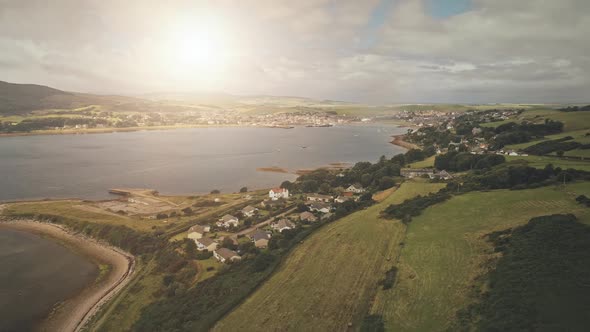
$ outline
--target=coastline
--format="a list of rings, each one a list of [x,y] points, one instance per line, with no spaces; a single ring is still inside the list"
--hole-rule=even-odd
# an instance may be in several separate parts
[[[402,135],[396,135],[392,136],[393,140],[389,143],[399,146],[409,150],[412,149],[419,149],[420,147],[415,144],[411,143],[408,142],[404,140],[405,134],[400,134]]]
[[[135,263],[135,257],[119,249],[105,244],[77,233],[73,233],[63,226],[31,220],[19,220],[4,219],[0,217],[0,228],[4,227],[19,231],[23,231],[50,238],[67,247],[87,257],[96,264],[107,264],[111,267],[109,273],[98,281],[94,282],[74,297],[63,301],[53,308],[51,312],[36,329],[40,331],[80,331],[100,309],[128,283],[134,271]]]

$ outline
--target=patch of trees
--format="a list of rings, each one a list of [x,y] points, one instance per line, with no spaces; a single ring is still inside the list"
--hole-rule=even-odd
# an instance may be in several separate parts
[[[499,126],[495,128],[496,137],[492,141],[490,147],[492,149],[500,149],[506,145],[522,143],[530,141],[533,138],[540,138],[546,135],[556,134],[563,131],[563,124],[562,122],[546,119],[545,122],[540,124],[525,122],[518,124],[514,122],[510,122]]]
[[[536,188],[538,187],[576,180],[590,180],[590,172],[573,169],[562,170],[560,167],[555,168],[550,163],[543,169],[539,169],[520,164],[514,164],[513,163],[500,165],[488,170],[482,171],[475,171],[462,179],[463,182],[461,186],[456,182],[448,184],[448,187],[454,187],[455,190],[463,192],[475,190],[504,189],[510,189],[515,190]]]
[[[441,190],[441,191],[424,196],[419,195],[416,197],[406,200],[400,204],[392,204],[385,209],[383,213],[386,217],[399,219],[406,224],[411,223],[412,218],[421,214],[424,209],[435,204],[443,202],[451,198],[451,195],[445,190]]]
[[[86,125],[89,127],[95,127],[98,125],[109,125],[109,121],[104,119],[82,118],[58,117],[48,117],[44,118],[33,118],[25,119],[15,125],[7,122],[0,122],[0,131],[5,132],[27,132],[37,130],[42,130],[53,129],[56,127],[62,127],[67,126],[72,127],[78,125]]]
[[[500,232],[491,233],[486,237],[494,246],[494,251],[502,253],[493,270],[486,276],[488,286],[484,292],[479,292],[475,295],[479,301],[458,314],[457,330],[500,331],[583,331],[588,329],[588,311],[590,307],[590,289],[587,282],[590,278],[590,227],[578,222],[573,214],[558,214],[533,218],[526,225]]]
[[[450,151],[450,152],[436,156],[434,164],[436,169],[459,172],[474,169],[483,169],[492,167],[501,164],[505,162],[505,157],[501,155],[489,154],[485,154],[481,155],[464,152]]]
[[[576,106],[571,106],[559,109],[557,110],[564,112],[571,112],[586,111],[590,111],[590,105],[587,105],[585,106],[580,107]]]
[[[567,142],[573,139],[570,135],[559,139],[551,140],[538,143],[534,145],[528,147],[522,150],[530,154],[537,155],[543,155],[559,151],[567,151],[582,147],[583,144],[578,142],[573,141]]]

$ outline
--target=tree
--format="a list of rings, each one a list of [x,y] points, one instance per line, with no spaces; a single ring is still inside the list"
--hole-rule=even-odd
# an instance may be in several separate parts
[[[379,181],[379,188],[382,190],[390,188],[394,186],[395,184],[395,182],[393,178],[387,176],[383,176]]]
[[[243,187],[240,189],[240,193],[244,193],[248,192],[248,188],[247,187]]]
[[[363,187],[367,187],[370,186],[373,180],[372,174],[366,173],[361,176],[361,181],[360,179],[361,184]]]
[[[560,150],[556,152],[557,156],[559,157],[563,157],[564,153],[564,151],[562,150]]]
[[[220,194],[220,190],[216,189],[213,190],[209,193],[214,194]]]
[[[301,190],[304,192],[315,192],[318,190],[319,186],[318,182],[314,180],[305,180],[307,181],[303,181],[301,185]]]
[[[232,249],[230,250],[235,250],[236,248],[236,246],[233,240],[229,237],[225,237],[222,242],[221,246],[225,248]]]
[[[319,188],[319,191],[324,194],[329,194],[331,190],[331,186],[327,183],[322,183]]]
[[[187,257],[192,259],[193,258],[196,256],[197,251],[197,247],[195,243],[192,239],[185,239],[185,244],[184,249]]]
[[[185,215],[189,216],[193,214],[193,210],[189,207],[185,207],[187,208],[182,209],[182,211]]]
[[[282,182],[280,186],[280,188],[291,190],[293,189],[293,183],[287,180],[283,182]]]

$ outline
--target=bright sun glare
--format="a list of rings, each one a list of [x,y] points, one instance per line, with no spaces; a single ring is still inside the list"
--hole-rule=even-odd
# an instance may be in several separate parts
[[[228,53],[229,51],[228,46],[227,33],[222,25],[217,21],[209,18],[177,25],[172,32],[173,36],[173,44],[169,51],[172,52],[172,59],[174,66],[181,73],[209,73],[222,71],[227,63]]]

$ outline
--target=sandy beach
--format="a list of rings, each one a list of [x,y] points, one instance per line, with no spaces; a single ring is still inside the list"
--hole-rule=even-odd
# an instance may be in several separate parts
[[[6,220],[0,219],[0,227],[4,227],[36,234],[54,239],[65,246],[87,257],[97,264],[110,265],[110,271],[104,276],[74,297],[66,300],[56,307],[38,328],[39,331],[80,331],[86,324],[102,306],[122,289],[130,279],[134,271],[135,260],[133,256],[123,251],[79,234],[75,234],[59,225],[38,222],[30,220]]]

